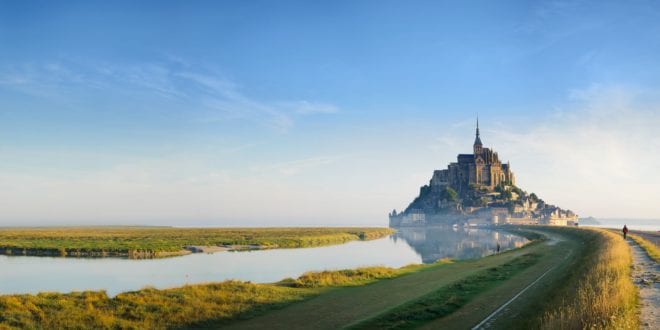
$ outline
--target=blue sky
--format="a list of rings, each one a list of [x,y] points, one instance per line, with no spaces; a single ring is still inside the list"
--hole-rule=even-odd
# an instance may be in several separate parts
[[[655,128],[659,126],[660,74],[660,6],[652,1],[482,1],[466,2],[334,1],[314,4],[303,1],[141,1],[40,1],[1,1],[0,6],[0,182],[6,187],[0,198],[0,224],[127,223],[194,225],[385,225],[388,210],[404,208],[436,168],[443,168],[460,152],[470,151],[475,115],[480,114],[484,143],[500,151],[501,158],[510,159],[521,186],[582,215],[659,218],[660,208],[652,204],[660,179],[653,166],[660,158],[650,151],[660,147]]]

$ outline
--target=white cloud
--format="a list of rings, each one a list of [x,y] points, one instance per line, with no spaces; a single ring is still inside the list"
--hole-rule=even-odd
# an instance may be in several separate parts
[[[278,173],[287,176],[291,176],[299,173],[304,170],[332,163],[342,157],[313,157],[304,159],[296,160],[273,164],[255,166],[251,167],[251,171],[258,173],[266,173],[272,175],[272,173]]]
[[[313,114],[330,114],[338,112],[340,110],[335,106],[330,104],[307,102],[309,101],[299,101],[295,102],[282,103],[281,106],[284,108],[290,108],[296,113],[304,115]]]
[[[427,151],[422,147],[431,133],[421,134],[418,123],[397,129],[410,133],[404,144],[387,129],[370,135],[373,142],[356,146],[337,145],[331,156],[295,155],[288,161],[256,165],[247,161],[241,169],[227,170],[203,157],[180,157],[167,160],[134,159],[98,170],[89,169],[64,176],[38,169],[0,173],[0,224],[28,221],[38,225],[42,219],[61,220],[82,223],[158,223],[202,220],[229,225],[337,224],[355,220],[361,223],[386,224],[386,211],[404,206],[430,177],[432,166],[442,167],[454,160],[457,152],[470,152],[474,123],[472,118],[446,126]],[[538,194],[547,201],[586,215],[609,217],[659,217],[660,207],[655,199],[660,195],[660,176],[656,173],[660,158],[660,91],[620,86],[594,86],[587,89],[571,91],[567,103],[557,107],[551,115],[539,117],[532,112],[524,118],[481,118],[482,141],[497,150],[503,160],[510,160],[521,187]],[[0,86],[25,90],[46,87],[38,93],[66,96],[68,83],[112,88],[188,102],[200,118],[212,121],[241,120],[280,131],[290,129],[301,116],[336,113],[340,110],[332,105],[310,101],[263,101],[246,96],[238,85],[210,72],[172,71],[162,67],[124,68],[101,66],[96,73],[79,73],[68,67],[33,68],[0,72]],[[242,142],[213,153],[230,153],[252,148],[255,144]],[[18,155],[13,164],[35,157]],[[100,155],[87,156],[73,155],[71,159],[98,158]],[[60,75],[42,80],[40,75]],[[185,162],[181,159],[193,159],[200,163]]]
[[[90,91],[108,95],[116,95],[115,99],[121,101],[123,96],[133,98],[123,101],[129,103],[139,100],[146,100],[147,104],[153,104],[154,99],[167,103],[175,100],[187,105],[180,110],[187,111],[187,115],[195,120],[208,122],[237,120],[268,127],[279,132],[285,132],[293,127],[298,115],[329,114],[338,112],[339,108],[335,105],[304,100],[262,100],[249,96],[234,82],[224,78],[213,69],[186,66],[182,69],[170,67],[165,63],[143,63],[119,66],[102,63],[73,63],[60,61],[49,63],[29,63],[10,67],[0,68],[0,87],[16,90],[34,96],[46,98],[58,102],[70,103]]]
[[[505,159],[511,159],[513,169],[517,173],[519,184],[525,188],[535,191],[549,201],[574,210],[585,216],[592,215],[603,217],[659,217],[660,207],[654,200],[660,193],[660,177],[657,173],[657,167],[660,162],[660,139],[656,131],[660,124],[660,91],[651,91],[622,86],[594,86],[588,89],[572,91],[568,105],[558,109],[553,115],[542,118],[517,131],[500,127],[488,128],[485,143],[491,142]]]
[[[547,201],[578,212],[581,216],[655,218],[660,218],[660,206],[655,199],[660,195],[660,176],[656,170],[660,161],[660,132],[660,91],[627,86],[595,85],[588,88],[574,90],[568,93],[566,102],[547,115],[538,116],[531,112],[529,117],[480,117],[481,138],[485,145],[498,151],[501,160],[510,161],[520,186],[526,190],[535,192]],[[435,139],[430,148],[435,153],[443,153],[448,162],[455,161],[455,153],[470,152],[475,123],[470,120],[447,126],[447,130]]]
[[[337,157],[315,157],[254,168],[248,171],[230,171],[219,168],[213,168],[202,162],[183,162],[178,158],[155,160],[131,160],[102,170],[82,172],[66,177],[43,175],[37,172],[9,173],[0,174],[0,184],[4,187],[0,192],[0,225],[98,224],[225,225],[241,226],[340,224],[347,225],[357,212],[354,208],[341,208],[336,206],[350,199],[358,203],[362,198],[359,191],[339,191],[335,189],[320,189],[316,183],[308,180],[296,180],[291,177],[303,171],[312,171],[314,176],[324,171],[323,167],[332,163]]]

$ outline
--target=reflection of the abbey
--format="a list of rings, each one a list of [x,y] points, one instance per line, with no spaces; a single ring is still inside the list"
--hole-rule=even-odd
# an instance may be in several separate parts
[[[470,259],[483,257],[495,253],[498,241],[502,251],[522,246],[529,241],[525,238],[504,232],[489,229],[428,227],[426,228],[399,228],[397,232],[392,236],[394,240],[403,239],[420,254],[424,263],[431,263],[443,258],[460,259]]]

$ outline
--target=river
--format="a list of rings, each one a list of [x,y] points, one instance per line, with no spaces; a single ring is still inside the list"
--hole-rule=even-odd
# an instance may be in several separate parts
[[[191,284],[232,279],[262,283],[275,282],[288,277],[296,277],[307,271],[343,269],[378,265],[398,267],[416,263],[430,263],[442,258],[463,259],[479,258],[494,253],[497,241],[503,251],[521,246],[528,242],[524,238],[504,232],[485,229],[404,228],[387,237],[370,241],[354,241],[339,245],[310,248],[261,250],[234,252],[203,253],[171,258],[140,260],[113,258],[80,258],[13,256],[0,255],[0,294],[33,293],[48,291],[64,292],[88,290],[105,290],[111,295],[147,287],[166,288]]]

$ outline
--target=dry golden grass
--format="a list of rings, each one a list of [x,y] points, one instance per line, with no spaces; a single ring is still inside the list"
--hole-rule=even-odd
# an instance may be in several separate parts
[[[147,289],[121,294],[114,298],[110,298],[103,292],[81,292],[65,294],[53,293],[44,293],[36,295],[22,295],[0,296],[0,326],[18,329],[157,329],[173,328],[193,325],[204,321],[228,319],[251,312],[257,309],[302,299],[314,293],[309,290],[229,281],[215,284],[193,285],[174,289],[164,290]]]
[[[109,298],[104,291],[93,292],[55,293],[42,293],[35,295],[12,295],[0,296],[0,329],[159,329],[182,328],[211,324],[215,326],[238,319],[244,318],[300,300],[315,296],[321,292],[320,287],[356,285],[382,278],[387,278],[425,267],[421,264],[397,269],[382,267],[369,267],[352,270],[327,271],[315,273],[309,272],[296,279],[286,280],[276,284],[258,284],[236,281],[185,286],[166,290],[147,289],[119,294],[113,298]]]
[[[543,319],[543,329],[637,329],[639,325],[637,310],[638,292],[631,279],[631,272],[632,256],[629,247],[621,237],[606,230],[592,229],[597,235],[590,235],[585,231],[585,244],[589,244],[593,247],[585,258],[582,267],[585,271],[580,274],[577,289],[572,296],[568,296],[562,305],[547,313]]]
[[[628,234],[629,237],[633,239],[636,243],[640,245],[652,259],[659,263],[660,263],[660,250],[656,245],[640,236],[633,234]]]

